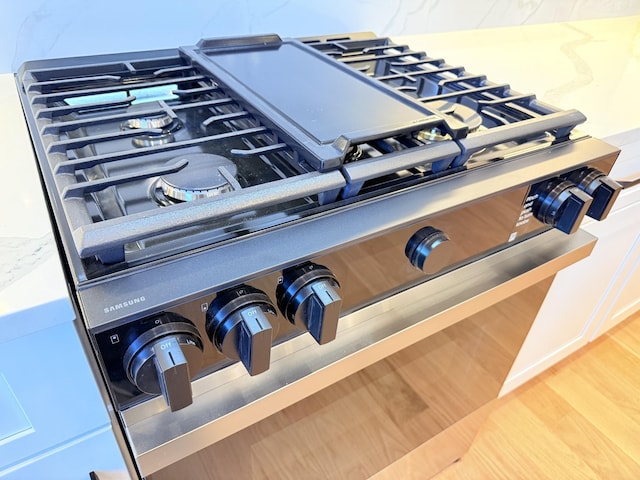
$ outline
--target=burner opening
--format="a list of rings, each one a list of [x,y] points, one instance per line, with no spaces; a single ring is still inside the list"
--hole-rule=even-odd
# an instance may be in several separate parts
[[[157,179],[152,185],[151,195],[159,205],[165,206],[177,203],[186,202],[212,197],[242,188],[236,179],[237,167],[232,161],[222,156],[208,153],[199,153],[177,157],[168,162],[172,165],[181,160],[187,160],[187,164],[184,168],[177,172],[165,175]]]

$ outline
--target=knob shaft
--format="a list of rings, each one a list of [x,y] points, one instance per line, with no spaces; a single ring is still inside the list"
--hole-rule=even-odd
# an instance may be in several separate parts
[[[175,411],[190,405],[192,401],[191,379],[199,369],[203,350],[202,342],[196,327],[186,319],[174,313],[165,313],[157,317],[164,322],[138,336],[129,346],[125,353],[123,361],[129,380],[141,391],[151,394],[162,394],[171,410]]]
[[[339,284],[332,272],[326,267],[310,262],[286,269],[283,273],[282,283],[277,288],[278,307],[284,316],[293,324],[309,332],[319,345],[325,344],[335,339],[341,310],[342,300],[339,294]]]
[[[572,234],[578,229],[581,222],[589,208],[592,202],[592,197],[585,193],[576,186],[572,182],[558,178],[554,178],[543,183],[536,190],[537,197],[533,203],[532,210],[535,217],[543,223],[554,227],[567,234]]]
[[[591,205],[587,211],[586,215],[597,220],[604,220],[608,215],[619,194],[622,189],[621,185],[600,171],[594,168],[584,168],[573,172],[567,176],[567,180],[576,184],[578,188],[593,198]]]
[[[266,314],[276,316],[276,311],[268,296],[262,291],[247,285],[241,285],[219,293],[211,304],[206,315],[206,331],[214,346],[222,353],[229,358],[241,361],[250,375],[256,375],[265,371],[269,368],[272,340],[275,334]]]
[[[426,226],[417,231],[409,240],[405,248],[405,254],[413,266],[428,274],[434,274],[450,264],[453,250],[453,245],[450,241],[448,236],[442,231],[431,226]]]

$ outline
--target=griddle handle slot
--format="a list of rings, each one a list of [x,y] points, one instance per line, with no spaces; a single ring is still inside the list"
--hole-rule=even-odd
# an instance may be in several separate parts
[[[278,45],[282,43],[281,37],[275,34],[263,34],[265,35],[260,35],[241,37],[209,38],[205,38],[198,41],[197,46],[200,49],[205,52],[209,52],[215,50],[234,49],[239,48],[262,47],[272,45]]]

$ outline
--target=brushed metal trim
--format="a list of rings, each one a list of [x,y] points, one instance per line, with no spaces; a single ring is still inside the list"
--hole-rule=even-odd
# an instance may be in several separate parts
[[[140,473],[149,475],[258,421],[344,378],[349,375],[469,316],[515,294],[589,255],[597,239],[583,230],[569,236],[552,230],[386,299],[340,319],[337,340],[320,347],[309,335],[302,335],[273,348],[271,368],[259,376],[249,377],[239,364],[194,381],[194,404],[177,412],[171,412],[159,397],[122,412],[122,418]]]

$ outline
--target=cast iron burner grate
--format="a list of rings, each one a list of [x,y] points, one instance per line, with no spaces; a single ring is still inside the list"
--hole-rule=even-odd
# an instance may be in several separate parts
[[[385,39],[368,36],[290,40],[271,35],[230,39],[210,39],[180,49],[27,62],[17,76],[27,120],[55,216],[84,269],[80,279],[106,273],[100,265],[117,264],[120,269],[247,235],[352,203],[386,195],[483,164],[562,141],[584,117],[576,110],[562,111],[467,71]],[[200,158],[224,158],[224,165],[200,166]]]

